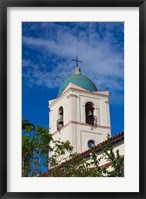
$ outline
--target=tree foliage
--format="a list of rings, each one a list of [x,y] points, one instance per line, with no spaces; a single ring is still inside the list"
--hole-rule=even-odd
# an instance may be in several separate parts
[[[119,154],[119,150],[116,150],[114,153],[114,150],[112,146],[111,140],[109,134],[107,137],[107,143],[105,147],[103,147],[103,154],[102,158],[106,160],[106,161],[111,163],[110,165],[110,169],[109,167],[105,167],[102,172],[103,172],[105,176],[110,177],[123,177],[124,175],[124,156],[122,156]]]
[[[39,126],[35,127],[30,123],[27,120],[24,127],[22,124],[23,131],[22,142],[22,176],[39,176],[62,177],[99,177],[103,176],[112,177],[120,177],[124,176],[124,157],[120,155],[118,150],[114,152],[111,142],[110,136],[107,137],[107,144],[104,146],[100,146],[103,153],[99,158],[96,152],[95,147],[91,147],[89,155],[83,158],[77,153],[73,153],[73,147],[71,146],[69,141],[63,142],[60,140],[53,140],[53,137],[48,133],[48,129],[45,129]],[[104,160],[110,163],[110,165],[101,169],[100,165],[100,161]],[[47,168],[49,164],[49,169]],[[47,154],[51,154],[50,156]]]
[[[42,169],[42,168],[46,168],[48,164],[48,151],[51,149],[49,144],[52,138],[51,135],[48,134],[48,129],[43,128],[39,126],[38,125],[35,129],[34,126],[32,124],[28,123],[27,123],[23,129],[22,144],[22,176],[26,176],[24,177],[31,176],[37,176]]]

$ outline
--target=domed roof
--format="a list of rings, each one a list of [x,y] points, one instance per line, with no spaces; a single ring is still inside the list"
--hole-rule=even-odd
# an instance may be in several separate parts
[[[74,74],[73,75],[68,77],[61,85],[58,93],[58,97],[60,96],[69,84],[70,83],[72,83],[89,91],[97,91],[97,89],[94,83],[87,77],[81,74],[80,69],[77,65],[74,70]]]

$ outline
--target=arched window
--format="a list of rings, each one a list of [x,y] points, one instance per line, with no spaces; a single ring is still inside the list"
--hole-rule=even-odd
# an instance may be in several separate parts
[[[86,122],[87,124],[91,124],[94,125],[94,121],[95,119],[94,114],[94,110],[93,103],[92,102],[88,102],[85,104],[85,108]]]
[[[64,118],[62,117],[64,117],[63,113],[64,115],[63,111],[63,107],[61,106],[58,110],[58,115],[57,126],[57,130],[60,130],[64,125]]]

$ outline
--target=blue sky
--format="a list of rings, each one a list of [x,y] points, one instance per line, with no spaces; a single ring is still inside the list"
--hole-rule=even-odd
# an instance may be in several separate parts
[[[40,22],[23,22],[22,25],[22,118],[27,119],[32,123],[36,125],[39,124],[44,127],[49,127],[48,100],[56,98],[60,85],[66,78],[68,76],[72,74],[75,64],[72,60],[77,55],[82,62],[80,66],[82,73],[90,78],[95,84],[98,90],[110,90],[110,109],[112,133],[114,135],[124,130],[124,22],[109,22],[111,23],[103,22],[97,23],[89,22],[85,23],[77,22],[72,23],[68,22],[64,23]]]

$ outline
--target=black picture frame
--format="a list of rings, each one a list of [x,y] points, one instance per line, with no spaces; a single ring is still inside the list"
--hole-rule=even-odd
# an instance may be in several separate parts
[[[0,197],[4,199],[9,198],[72,198],[94,198],[92,197],[99,198],[108,199],[113,197],[121,199],[123,198],[127,199],[132,198],[146,198],[146,188],[145,190],[146,172],[145,170],[146,166],[146,147],[145,143],[146,139],[146,125],[145,121],[146,117],[146,107],[144,102],[146,101],[146,94],[145,90],[146,86],[146,61],[145,57],[146,53],[146,1],[144,0],[82,0],[1,0],[0,3]],[[46,6],[51,7],[88,7],[139,7],[139,11],[140,21],[139,20],[140,28],[140,36],[139,40],[140,48],[140,61],[139,65],[140,77],[140,93],[139,97],[140,101],[139,107],[140,113],[140,125],[139,129],[140,135],[140,142],[139,144],[140,148],[139,150],[140,166],[139,177],[140,175],[139,183],[140,190],[138,193],[130,192],[120,192],[101,193],[97,192],[87,193],[79,192],[81,193],[55,193],[51,192],[47,193],[21,193],[7,192],[7,129],[7,80],[7,18],[7,7],[44,7]],[[134,178],[134,170],[133,172],[133,180]]]

